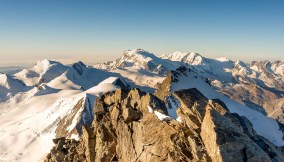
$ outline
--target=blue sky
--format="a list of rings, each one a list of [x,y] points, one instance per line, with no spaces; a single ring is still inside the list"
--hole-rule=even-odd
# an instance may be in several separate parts
[[[270,59],[268,60],[283,59],[284,43],[284,1],[278,0],[267,1],[257,0],[244,1],[240,0],[175,0],[99,0],[40,0],[1,0],[0,5],[0,65],[15,64],[28,64],[44,58],[64,60],[82,60],[88,63],[117,59],[126,49],[142,48],[156,54],[171,53],[178,50],[185,52],[197,52],[207,57],[219,57],[223,56],[233,59],[239,59],[248,61]]]

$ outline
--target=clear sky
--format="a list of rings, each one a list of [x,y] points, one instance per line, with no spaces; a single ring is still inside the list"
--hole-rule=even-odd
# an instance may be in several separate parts
[[[284,0],[278,0],[207,0],[93,0],[0,0],[0,66],[30,63],[40,59],[80,60],[91,63],[115,59],[128,49],[142,48],[158,55],[166,53],[171,53],[178,50],[184,52],[197,52],[207,57],[219,57],[223,56],[233,59],[249,60],[278,59],[284,59]]]

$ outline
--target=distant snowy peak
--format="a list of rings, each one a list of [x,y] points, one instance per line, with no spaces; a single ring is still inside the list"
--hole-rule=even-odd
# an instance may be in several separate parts
[[[142,61],[147,61],[151,60],[151,56],[153,56],[153,54],[151,54],[148,52],[142,49],[136,49],[132,50],[129,50],[125,51],[121,57],[116,60],[116,64],[120,64],[124,62],[125,61],[129,61],[133,62],[131,61],[139,59]]]
[[[55,64],[59,64],[59,62],[50,61],[50,60],[45,59],[43,60],[38,61],[34,67],[34,69],[38,70],[39,71],[44,71],[48,70],[48,68],[55,65]]]
[[[161,56],[160,57],[160,58],[165,59],[167,59],[173,61],[177,61],[190,64],[193,65],[198,65],[205,64],[206,62],[206,58],[202,57],[200,54],[192,52],[188,53],[184,53],[177,51],[171,54],[165,54]]]
[[[44,60],[38,61],[36,65],[33,67],[29,69],[25,69],[15,74],[14,76],[18,79],[24,82],[26,85],[31,86],[37,85],[41,83],[47,83],[55,78],[59,76],[63,73],[68,69],[68,67],[60,63],[61,62],[51,61],[46,59]]]
[[[234,64],[234,69],[239,70],[237,71],[247,70],[248,68],[248,67],[243,61],[237,60]]]
[[[87,66],[83,62],[79,61],[80,62],[75,63],[59,76],[47,83],[49,86],[58,89],[65,89],[82,90],[86,90],[101,83],[104,80],[110,77],[119,78],[122,80],[122,78],[119,74],[115,73],[112,73],[105,70],[102,70]],[[127,85],[119,84],[125,86]],[[115,78],[113,82],[115,82]]]
[[[131,67],[135,66],[138,68],[144,67],[147,63],[152,62],[156,62],[158,59],[155,55],[142,49],[134,49],[136,50],[131,50],[125,51],[123,55],[118,59],[116,60],[115,65],[115,66],[120,67]]]
[[[103,63],[99,63],[93,66],[97,68],[111,70],[109,69],[124,68],[130,67],[139,68],[143,68],[145,65],[146,64],[151,61],[157,59],[157,57],[153,54],[149,52],[142,49],[136,49],[132,50],[128,50],[123,53],[123,55],[116,60],[114,61],[108,61]]]
[[[44,73],[52,69],[58,70],[58,71],[62,69],[66,69],[66,67],[62,64],[60,62],[48,60],[46,59],[42,60],[41,60],[37,62],[35,66],[29,69],[30,70],[38,73],[39,74]]]
[[[43,60],[37,62],[37,63],[33,68],[38,71],[41,69],[43,69],[45,71],[49,70],[54,67],[58,68],[63,67],[65,67],[62,63],[55,61],[45,59]]]
[[[135,57],[144,58],[144,59],[156,57],[154,54],[147,51],[143,49],[136,49],[132,50],[129,50],[125,51],[123,55],[122,54],[122,58],[124,57],[128,58],[131,57]]]
[[[161,75],[165,75],[168,71],[176,68],[175,64],[173,64],[166,60],[164,60],[149,52],[142,49],[135,49],[133,50],[128,50],[124,52],[122,56],[115,61],[111,62],[107,62],[95,65],[94,67],[110,70],[119,69],[126,69],[132,71],[137,71],[142,70],[140,71],[145,71],[145,70],[152,73]]]
[[[254,61],[250,64],[250,68],[256,71],[261,72],[267,73],[268,72],[273,73],[284,76],[284,60],[272,62],[268,61]]]
[[[284,60],[280,60],[282,61],[276,61],[272,63],[271,69],[277,74],[284,76]]]
[[[160,56],[160,58],[167,59],[174,61],[178,61],[182,60],[185,56],[189,54],[190,53],[185,53],[178,51],[175,52],[171,54],[164,54]]]

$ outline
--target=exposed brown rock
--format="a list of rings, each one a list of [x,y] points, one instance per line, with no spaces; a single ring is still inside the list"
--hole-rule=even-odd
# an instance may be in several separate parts
[[[253,129],[252,125],[246,118],[230,113],[223,102],[217,99],[209,100],[196,89],[192,89],[176,91],[173,95],[179,100],[180,104],[177,113],[180,118],[181,122],[174,120],[161,121],[154,113],[149,111],[149,106],[155,111],[168,115],[166,107],[164,102],[153,95],[143,92],[138,89],[130,90],[118,90],[114,92],[110,92],[98,98],[94,110],[96,114],[91,128],[86,127],[82,127],[82,135],[80,141],[60,139],[54,140],[56,145],[46,159],[50,161],[62,160],[65,161],[114,161],[168,161],[172,162],[179,161],[212,161],[216,162],[227,161],[284,161],[283,152],[263,137],[257,135]]]
[[[106,112],[106,109],[104,105],[103,101],[102,101],[99,99],[97,99],[95,105],[96,103],[96,106],[94,110],[94,114],[98,115],[103,114]]]
[[[56,141],[55,143],[56,145],[52,148],[51,152],[47,155],[44,161],[47,162],[69,162],[71,161],[82,162],[86,160],[85,150],[86,150],[82,142],[76,141],[73,139],[72,139],[59,138],[54,140]]]

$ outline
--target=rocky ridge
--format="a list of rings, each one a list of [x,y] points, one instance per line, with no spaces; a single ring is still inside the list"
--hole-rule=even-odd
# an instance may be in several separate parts
[[[47,156],[45,161],[284,161],[284,155],[280,148],[276,146],[263,137],[256,134],[251,123],[244,117],[229,112],[226,106],[221,100],[215,99],[209,100],[200,92],[196,89],[187,89],[175,91],[172,95],[179,101],[180,105],[177,110],[178,119],[174,119],[169,116],[168,109],[165,102],[154,95],[142,91],[138,89],[134,89],[128,90],[120,89],[114,92],[108,92],[97,99],[94,108],[94,112],[95,116],[91,128],[82,126],[82,134],[79,141],[69,140],[64,138],[54,139],[55,146]]]

